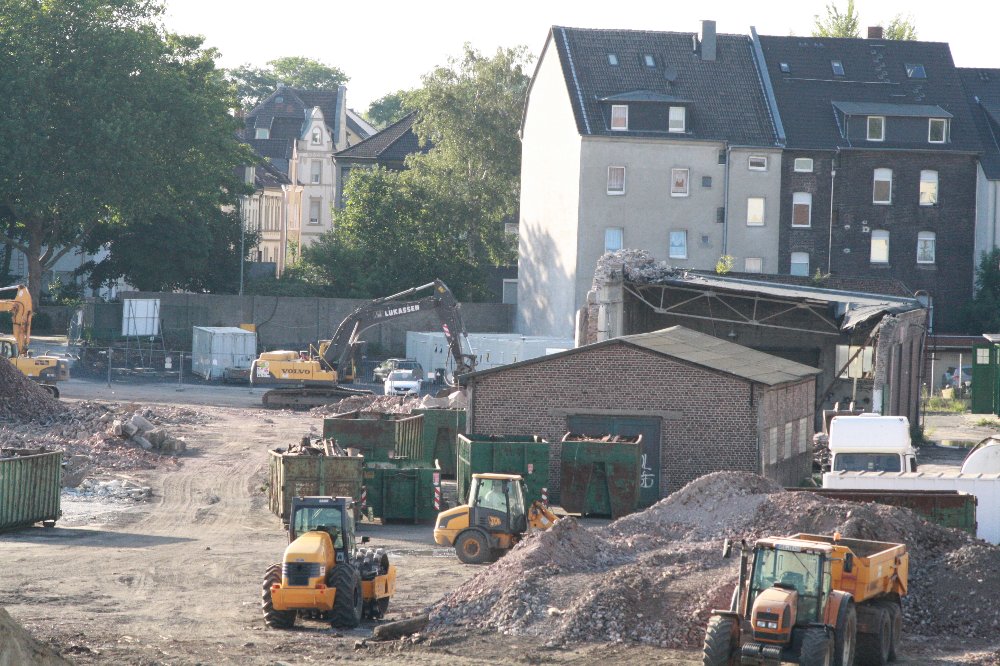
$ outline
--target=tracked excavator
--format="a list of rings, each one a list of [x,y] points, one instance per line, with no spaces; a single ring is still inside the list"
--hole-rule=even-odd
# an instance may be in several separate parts
[[[436,281],[375,300],[358,308],[342,321],[331,339],[320,341],[317,347],[311,345],[308,352],[274,351],[261,353],[251,366],[251,384],[258,386],[276,386],[264,394],[262,399],[265,406],[279,408],[309,407],[327,404],[340,398],[371,392],[343,386],[354,381],[356,359],[364,343],[359,338],[363,332],[379,324],[395,319],[432,311],[438,315],[455,365],[449,384],[457,384],[457,376],[475,370],[476,357],[463,351],[462,338],[467,336],[460,314],[460,305],[444,282]],[[429,290],[431,295],[413,298]]]
[[[28,288],[23,285],[15,285],[8,287],[0,288],[0,298],[6,293],[15,292],[13,297],[0,300],[0,312],[8,312],[12,315],[13,331],[11,335],[0,334],[0,356],[6,357],[19,371],[40,385],[55,397],[59,398],[59,392],[56,382],[69,380],[69,365],[67,360],[54,356],[45,355],[35,356],[29,350],[33,313],[33,303]]]

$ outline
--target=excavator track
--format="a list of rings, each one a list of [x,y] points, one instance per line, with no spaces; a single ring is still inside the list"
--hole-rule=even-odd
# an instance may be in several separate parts
[[[373,391],[361,389],[353,389],[342,387],[316,387],[300,388],[277,388],[269,390],[262,395],[262,404],[266,407],[276,409],[308,409],[313,407],[326,405],[348,397],[359,395],[374,395]]]

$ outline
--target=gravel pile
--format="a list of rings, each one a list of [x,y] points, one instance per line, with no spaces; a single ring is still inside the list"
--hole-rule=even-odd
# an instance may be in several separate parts
[[[21,373],[8,359],[0,356],[0,422],[43,421],[57,417],[64,411],[65,407],[55,399],[44,389]]]
[[[497,562],[430,608],[432,630],[452,625],[477,627],[514,635],[550,636],[552,646],[585,641],[636,641],[668,647],[700,647],[711,608],[727,607],[736,580],[738,559],[723,560],[720,553],[723,537],[754,539],[803,532],[830,534],[838,530],[844,537],[906,543],[910,553],[910,593],[904,600],[905,631],[926,636],[985,636],[1000,629],[1000,609],[993,602],[1000,590],[995,574],[1000,567],[1000,549],[961,532],[932,525],[907,509],[879,505],[840,502],[806,493],[787,492],[757,475],[735,472],[719,472],[702,477],[653,507],[593,530],[584,529],[572,518],[562,520],[549,532],[532,535]]]

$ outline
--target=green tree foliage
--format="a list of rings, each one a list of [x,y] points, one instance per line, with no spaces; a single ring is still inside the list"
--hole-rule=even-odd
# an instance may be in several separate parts
[[[371,103],[365,115],[368,121],[378,128],[383,129],[406,116],[409,111],[405,105],[405,97],[409,91],[401,90],[387,94]]]
[[[975,293],[974,299],[965,306],[964,310],[967,332],[973,335],[978,335],[983,333],[1000,331],[1000,249],[994,248],[989,253],[983,252],[976,274]]]
[[[0,239],[27,254],[29,287],[37,300],[42,273],[53,266],[60,256],[81,246],[93,247],[157,220],[166,225],[161,236],[178,239],[186,235],[185,221],[225,205],[234,205],[242,184],[234,169],[251,161],[250,150],[232,139],[239,123],[227,113],[234,103],[232,89],[214,65],[215,51],[201,49],[201,39],[165,33],[157,22],[163,5],[152,0],[8,0],[0,17],[0,89],[4,90],[0,123],[0,216],[15,219],[13,234],[0,230]],[[158,261],[162,246],[148,243],[128,267],[109,273],[135,279]],[[228,263],[238,251],[231,246],[218,247],[213,266]],[[112,243],[113,258],[123,261]],[[186,242],[189,249],[205,239]]]
[[[815,27],[812,34],[816,37],[861,38],[860,19],[853,0],[848,0],[846,10],[842,13],[833,2],[825,6],[826,15],[823,19],[819,15],[814,16]],[[890,40],[917,40],[916,29],[910,17],[899,14],[894,17],[884,31],[884,38]]]
[[[894,17],[884,31],[885,39],[902,41],[913,40],[917,40],[918,38],[915,26],[913,25],[912,20],[909,16],[903,17],[901,14]]]
[[[306,90],[335,90],[349,80],[348,76],[340,69],[309,58],[292,56],[270,60],[265,68],[255,67],[248,63],[236,68],[228,70],[227,75],[231,82],[236,85],[240,107],[246,110],[252,110],[281,84]]]

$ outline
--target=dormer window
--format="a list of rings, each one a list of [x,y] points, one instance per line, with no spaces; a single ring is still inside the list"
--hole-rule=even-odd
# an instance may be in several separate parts
[[[947,119],[935,118],[931,118],[929,121],[929,130],[928,139],[929,143],[944,143],[948,141],[947,123]]]
[[[925,68],[922,64],[914,63],[906,63],[905,67],[908,78],[919,79],[927,79]]]
[[[672,133],[684,133],[686,130],[686,111],[685,107],[679,106],[671,106],[669,108],[668,131]]]
[[[831,63],[833,74],[838,77],[842,77],[845,76],[845,71],[841,60],[832,60]]]
[[[255,139],[262,140],[269,139],[269,128],[255,128]]]
[[[649,68],[656,68],[656,62],[654,56],[650,54],[644,54],[643,59],[644,65]]]
[[[885,118],[882,116],[867,116],[867,140],[880,142],[885,140]]]
[[[790,67],[789,63],[783,62],[782,61],[779,65],[781,73],[790,73]]]
[[[611,130],[624,131],[628,129],[628,105],[612,105],[611,110]]]
[[[322,145],[322,132],[320,128],[314,128],[312,132],[312,137],[311,141],[313,145]]]
[[[609,53],[607,56],[609,65],[614,66],[618,66],[619,63],[617,55],[613,53]]]

